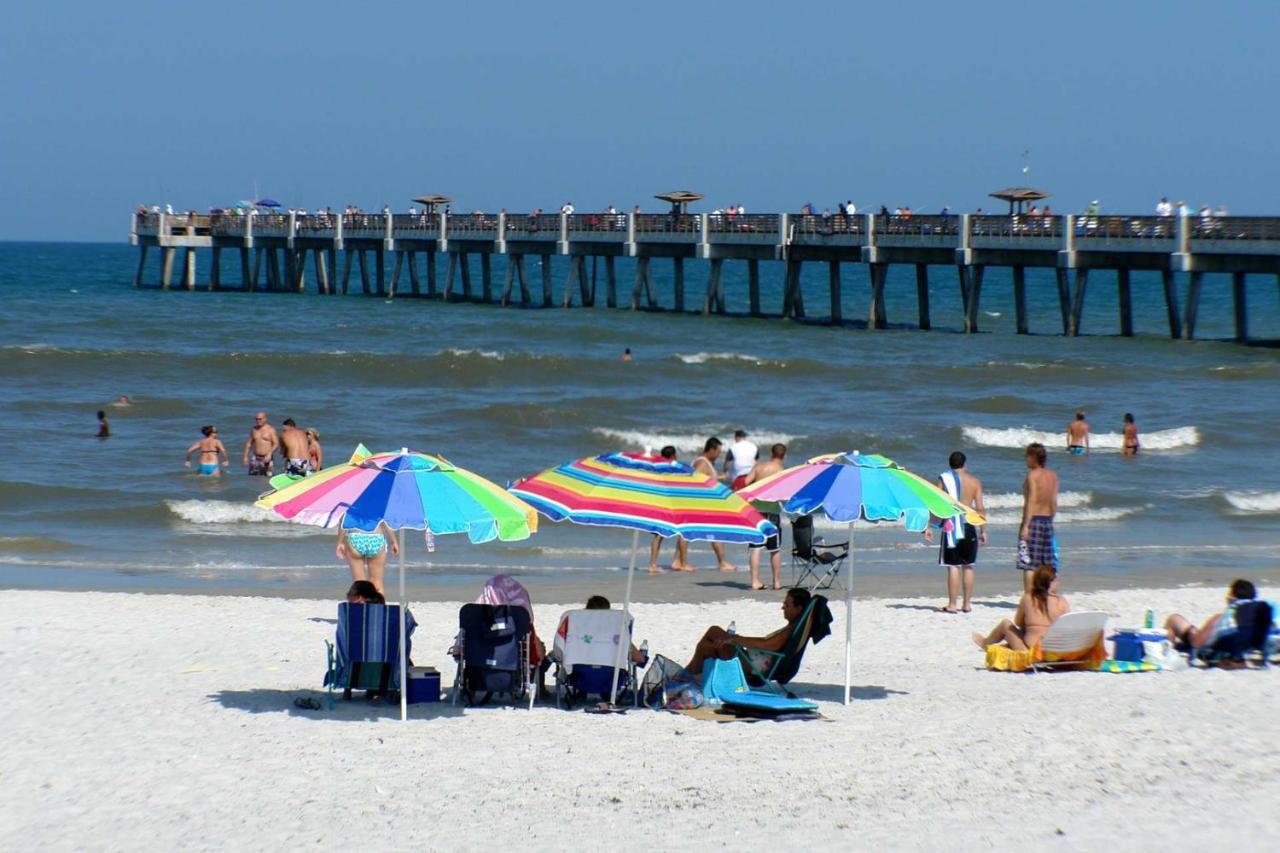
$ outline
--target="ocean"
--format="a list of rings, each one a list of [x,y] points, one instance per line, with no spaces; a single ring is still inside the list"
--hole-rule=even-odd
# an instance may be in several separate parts
[[[332,532],[286,524],[252,507],[265,485],[237,465],[254,410],[320,430],[328,462],[343,461],[355,445],[430,451],[502,483],[588,453],[674,444],[688,462],[710,434],[726,440],[741,426],[760,444],[787,443],[789,463],[839,449],[881,453],[928,477],[944,469],[949,451],[964,450],[989,495],[990,542],[979,558],[979,585],[1011,592],[1020,581],[1013,567],[1025,443],[1043,441],[1063,485],[1059,530],[1065,585],[1123,585],[1277,577],[1280,487],[1274,467],[1280,412],[1280,350],[1210,340],[1168,341],[1158,277],[1134,274],[1136,338],[1116,339],[1116,292],[1106,275],[1093,274],[1081,339],[1060,338],[1056,286],[1048,271],[1027,271],[1033,336],[1014,335],[1011,279],[1006,269],[987,272],[980,335],[964,336],[954,269],[937,268],[931,286],[935,332],[915,332],[914,270],[894,269],[887,290],[891,328],[879,331],[765,319],[588,309],[512,309],[426,300],[141,290],[131,287],[136,251],[124,245],[0,243],[0,529],[0,585],[56,588],[286,591],[346,586]],[[617,578],[628,560],[629,533],[545,524],[526,543],[475,545],[442,536],[431,554],[418,534],[407,547],[411,582],[471,585],[497,569],[538,577]],[[857,529],[854,588],[871,595],[888,587],[937,591],[936,549],[893,525]],[[182,466],[182,454],[208,422],[217,425],[235,463],[229,478],[200,478]],[[1224,338],[1232,333],[1229,280],[1209,276],[1197,335]],[[1250,281],[1252,328],[1279,338],[1280,311],[1274,278]],[[1077,459],[1062,452],[1064,426],[1080,407],[1090,415],[1096,453]],[[865,318],[870,290],[864,266],[844,267],[845,317]],[[826,270],[813,265],[804,280],[810,314],[826,313]],[[746,312],[745,265],[725,264],[730,312]],[[1144,451],[1134,459],[1117,452],[1123,413],[1136,415]],[[780,303],[781,265],[762,267],[764,305],[775,312]],[[689,304],[700,303],[704,266],[695,262],[686,271]],[[670,266],[654,262],[660,299],[670,305]],[[97,441],[95,411],[106,408],[114,434]],[[694,565],[715,568],[708,546],[694,543]],[[620,288],[630,294],[631,266],[619,263]],[[557,295],[568,269],[556,258]],[[127,409],[110,405],[122,393],[134,401]]]

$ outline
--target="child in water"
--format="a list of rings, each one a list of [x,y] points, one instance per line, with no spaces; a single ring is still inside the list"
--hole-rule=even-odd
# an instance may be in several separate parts
[[[104,410],[97,410],[98,430],[96,437],[103,439],[110,437],[110,429]]]

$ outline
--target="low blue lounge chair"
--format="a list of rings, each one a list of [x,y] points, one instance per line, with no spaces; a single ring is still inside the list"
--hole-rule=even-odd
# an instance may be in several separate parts
[[[398,605],[372,604],[355,604],[343,601],[338,606],[338,621],[335,643],[326,642],[328,664],[323,683],[329,688],[329,707],[333,707],[333,693],[335,689],[343,690],[343,698],[349,700],[354,689],[386,694],[399,693],[399,641],[400,613]],[[406,654],[411,659],[411,638],[416,625],[411,613],[406,612]]]
[[[1257,654],[1262,667],[1268,666],[1269,637],[1272,632],[1274,613],[1270,603],[1262,600],[1237,601],[1233,606],[1234,630],[1218,635],[1209,645],[1192,649],[1189,653],[1190,665],[1203,664],[1246,663]]]
[[[773,651],[735,646],[737,659],[741,662],[747,682],[754,687],[764,687],[781,696],[792,696],[783,686],[791,681],[799,670],[806,647],[810,641],[816,644],[829,635],[832,616],[825,596],[813,595],[801,616],[796,622],[781,651]]]

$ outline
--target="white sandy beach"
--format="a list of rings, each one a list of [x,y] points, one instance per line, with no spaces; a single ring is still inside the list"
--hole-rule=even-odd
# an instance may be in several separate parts
[[[839,705],[844,608],[837,606],[833,637],[810,649],[793,689],[820,702],[828,722],[718,724],[644,710],[613,717],[561,711],[415,705],[403,726],[396,707],[358,700],[321,711],[298,710],[292,700],[321,693],[325,639],[333,634],[334,602],[262,598],[0,591],[0,670],[7,675],[8,695],[0,704],[0,849],[357,849],[848,849],[854,845],[911,849],[1267,849],[1280,832],[1280,671],[1182,671],[1128,675],[1077,673],[1013,675],[984,672],[969,635],[1012,613],[1012,599],[981,596],[972,616],[935,614],[935,600],[859,600],[855,608],[855,702]],[[741,633],[763,633],[781,622],[774,600],[637,605],[637,636],[658,652],[684,659],[703,626],[735,619]],[[1116,625],[1137,624],[1146,607],[1203,617],[1222,605],[1217,587],[1068,594],[1075,609],[1106,609]],[[415,661],[452,674],[444,652],[456,628],[456,603],[416,605]],[[564,605],[538,605],[536,618],[546,634]]]

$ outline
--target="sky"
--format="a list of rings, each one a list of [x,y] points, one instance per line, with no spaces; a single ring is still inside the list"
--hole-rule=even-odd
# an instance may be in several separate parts
[[[1047,189],[1055,212],[1079,211],[1096,198],[1105,212],[1149,213],[1161,195],[1247,214],[1280,214],[1276,46],[1280,2],[970,3],[666,3],[268,3],[50,2],[9,6],[0,38],[0,239],[126,241],[129,213],[140,203],[206,210],[258,194],[298,207],[407,208],[412,195],[439,193],[454,197],[456,210],[554,209],[571,200],[578,210],[660,208],[654,193],[689,188],[708,196],[697,210],[742,203],[751,212],[793,211],[809,201],[821,209],[850,198],[861,208],[908,205],[917,211],[1000,209],[985,193],[1011,184]]]

